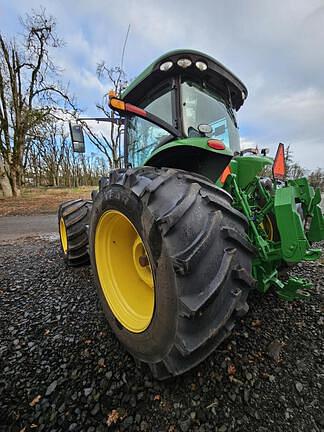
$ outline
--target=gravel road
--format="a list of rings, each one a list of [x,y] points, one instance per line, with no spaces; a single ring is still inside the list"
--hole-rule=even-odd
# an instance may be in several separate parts
[[[200,431],[237,432],[300,431],[315,432],[324,431],[324,421],[320,408],[320,394],[324,391],[320,379],[323,375],[323,319],[319,304],[323,297],[323,263],[306,263],[295,268],[293,273],[310,278],[314,284],[310,302],[281,302],[272,292],[263,297],[256,292],[250,296],[250,311],[238,325],[230,338],[200,366],[181,377],[164,382],[155,382],[146,369],[138,370],[132,359],[122,348],[109,329],[98,304],[90,269],[67,269],[59,257],[57,240],[41,239],[28,239],[0,245],[0,431],[74,431],[101,432],[113,430],[146,431]]]
[[[48,234],[46,235],[56,234],[58,225],[57,220],[57,214],[47,214],[45,215],[14,216],[4,216],[0,217],[0,242],[3,241],[20,239],[28,237],[33,237],[36,235],[41,235]]]

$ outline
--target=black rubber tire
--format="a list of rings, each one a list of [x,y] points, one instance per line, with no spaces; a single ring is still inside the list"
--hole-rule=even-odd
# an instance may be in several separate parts
[[[108,179],[102,179],[100,189],[93,206],[89,234],[89,247],[91,264],[104,312],[113,331],[135,359],[148,364],[156,378],[163,379],[184,373],[202,361],[230,334],[236,318],[243,316],[248,310],[247,295],[256,282],[251,275],[251,266],[254,250],[246,236],[247,222],[244,216],[231,206],[231,196],[202,176],[174,169],[142,168],[112,171]],[[140,234],[147,250],[155,281],[155,308],[152,320],[147,329],[141,333],[133,333],[124,328],[113,315],[101,288],[96,267],[95,250],[95,232],[100,216],[108,209],[116,209],[127,216]]]
[[[92,207],[92,201],[79,199],[77,200],[73,200],[60,204],[58,211],[58,225],[60,225],[61,218],[63,218],[67,234],[67,250],[65,253],[61,242],[60,240],[61,253],[67,265],[75,267],[85,265],[90,263],[88,248],[89,241],[88,240],[88,228],[90,220],[90,216]]]

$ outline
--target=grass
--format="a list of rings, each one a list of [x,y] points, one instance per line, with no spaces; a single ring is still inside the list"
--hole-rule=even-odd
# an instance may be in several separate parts
[[[77,188],[64,188],[52,187],[26,188],[22,189],[20,198],[4,198],[0,196],[0,216],[19,215],[31,215],[56,213],[58,206],[63,202],[68,200],[81,198],[85,199],[90,198],[92,190],[97,188],[94,186],[84,186]],[[323,213],[324,211],[324,195],[322,192],[322,201],[321,203]]]
[[[22,189],[20,198],[0,198],[0,216],[19,215],[31,215],[56,213],[58,206],[63,202],[68,200],[81,198],[85,199],[90,198],[91,192],[96,187],[92,186],[84,186],[77,188],[60,188],[50,187],[30,188]]]

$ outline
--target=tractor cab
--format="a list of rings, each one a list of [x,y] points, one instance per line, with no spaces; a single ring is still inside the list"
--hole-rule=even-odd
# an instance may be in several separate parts
[[[240,152],[239,136],[235,113],[241,106],[247,96],[247,90],[243,83],[215,59],[199,52],[190,50],[180,50],[167,53],[158,59],[147,68],[127,88],[121,97],[127,112],[126,120],[125,149],[125,158],[128,164],[134,167],[142,165],[175,167],[199,173],[216,180],[235,152]],[[111,98],[110,107],[118,109]]]

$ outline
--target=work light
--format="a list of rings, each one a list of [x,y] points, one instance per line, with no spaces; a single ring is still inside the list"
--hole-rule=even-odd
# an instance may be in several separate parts
[[[207,65],[206,63],[201,61],[197,61],[195,64],[197,68],[201,71],[205,71],[207,69]]]
[[[190,59],[182,58],[177,61],[177,65],[185,69],[186,68],[190,67],[192,63],[192,61]]]
[[[171,69],[173,65],[173,62],[171,61],[167,61],[163,63],[160,66],[160,70],[163,71],[167,71]]]

